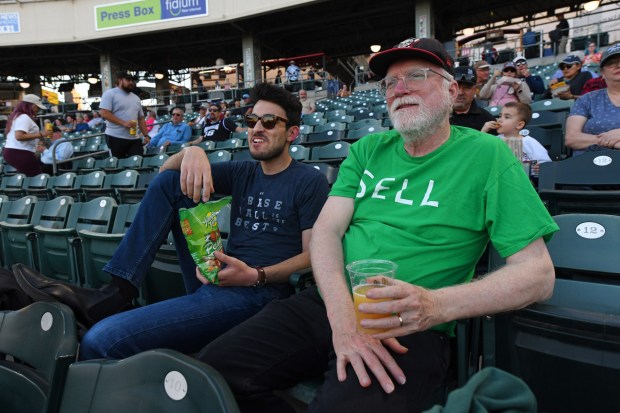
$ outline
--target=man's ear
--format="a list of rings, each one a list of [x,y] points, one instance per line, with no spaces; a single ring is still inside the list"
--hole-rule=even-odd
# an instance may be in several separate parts
[[[292,126],[288,128],[287,133],[287,140],[288,142],[292,142],[298,137],[300,130],[299,126]]]

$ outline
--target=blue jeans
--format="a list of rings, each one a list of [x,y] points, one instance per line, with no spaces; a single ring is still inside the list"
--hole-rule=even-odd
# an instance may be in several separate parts
[[[172,231],[188,295],[160,302],[111,316],[94,325],[81,340],[79,360],[98,358],[124,358],[148,349],[166,348],[188,353],[197,352],[215,338],[257,312],[270,301],[288,296],[293,289],[287,284],[274,284],[261,287],[222,287],[215,285],[203,285],[196,279],[195,270],[196,266],[190,254],[179,224],[178,209],[196,206],[193,201],[181,193],[178,171],[164,171],[150,184],[134,220],[112,258],[104,268],[107,272],[132,282],[136,287],[140,287],[149,270],[158,249],[170,231]]]

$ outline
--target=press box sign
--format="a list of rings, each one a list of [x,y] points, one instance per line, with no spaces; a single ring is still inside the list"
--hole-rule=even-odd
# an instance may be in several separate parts
[[[208,15],[208,7],[207,0],[140,0],[128,2],[109,4],[95,7],[95,26],[96,30],[105,30],[137,25],[154,23],[169,20],[190,18],[204,16]]]

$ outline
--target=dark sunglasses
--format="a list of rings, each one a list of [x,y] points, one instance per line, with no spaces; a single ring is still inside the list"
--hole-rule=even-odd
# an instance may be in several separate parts
[[[455,74],[454,78],[457,82],[462,81],[474,82],[475,81],[475,77],[473,74],[465,73]]]
[[[576,64],[572,63],[574,64],[561,64],[558,66],[560,70],[563,70],[571,68],[571,67]]]
[[[288,124],[288,120],[279,116],[271,114],[267,114],[260,116],[253,114],[245,115],[245,119],[246,123],[250,128],[254,128],[258,122],[261,121],[262,125],[265,129],[273,129],[276,125],[279,120]]]
[[[516,66],[518,67],[527,65],[527,63],[522,61],[520,62],[515,63]]]
[[[516,73],[517,72],[515,68],[506,68],[502,70],[504,71],[502,72],[512,72]]]

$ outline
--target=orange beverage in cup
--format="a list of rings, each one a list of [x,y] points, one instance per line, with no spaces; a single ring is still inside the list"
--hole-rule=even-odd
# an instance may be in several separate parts
[[[363,285],[358,285],[353,288],[353,296],[358,330],[370,334],[374,334],[386,331],[383,329],[369,329],[361,327],[361,319],[377,319],[391,316],[391,314],[382,314],[362,313],[358,311],[358,306],[363,303],[370,303],[384,301],[389,301],[389,299],[372,300],[366,297],[366,292],[371,289],[384,287],[380,284],[361,284]]]
[[[136,130],[137,122],[136,120],[132,120],[132,125],[129,130],[129,134],[132,135],[136,135]]]
[[[53,126],[51,122],[47,123],[45,123],[45,130],[51,132],[53,132]]]
[[[349,263],[346,267],[350,277],[357,323],[357,327],[359,331],[371,334],[382,332],[384,329],[368,329],[362,328],[360,324],[361,320],[366,318],[373,319],[383,318],[391,316],[391,314],[382,314],[362,313],[358,311],[359,304],[383,301],[389,301],[389,299],[373,300],[366,297],[366,292],[371,289],[384,287],[391,284],[391,280],[395,278],[397,266],[395,263],[387,260],[369,259]]]

